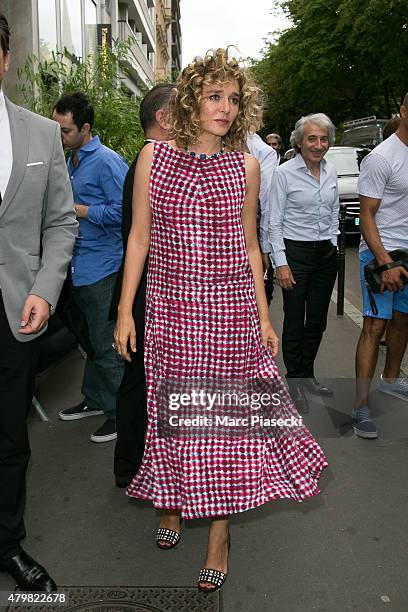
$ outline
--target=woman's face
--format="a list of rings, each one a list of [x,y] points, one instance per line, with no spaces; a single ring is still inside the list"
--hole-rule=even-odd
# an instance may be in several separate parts
[[[222,83],[216,83],[209,85],[204,85],[202,91],[202,98],[200,104],[200,116],[201,130],[210,134],[221,137],[225,136],[230,129],[239,112],[240,96],[240,91],[238,82],[234,80]]]

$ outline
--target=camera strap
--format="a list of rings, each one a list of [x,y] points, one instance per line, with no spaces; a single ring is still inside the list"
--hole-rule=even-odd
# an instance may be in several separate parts
[[[371,288],[367,282],[365,283],[366,285],[371,309],[374,315],[377,316],[378,314],[378,308],[372,291]]]

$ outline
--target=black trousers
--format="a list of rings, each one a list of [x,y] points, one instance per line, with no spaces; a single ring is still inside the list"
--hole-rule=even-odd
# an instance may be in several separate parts
[[[117,431],[117,438],[114,456],[114,472],[116,478],[130,481],[140,467],[144,450],[144,442],[147,424],[146,395],[146,385],[143,356],[138,353],[132,359],[132,363],[124,362],[124,375],[118,391],[116,409]]]
[[[269,306],[272,300],[274,288],[274,270],[271,265],[268,271],[266,278],[264,281],[265,292],[268,305]]]
[[[32,401],[35,377],[39,356],[39,339],[34,339],[23,343],[16,340],[12,334],[5,313],[2,297],[0,291],[0,559],[13,556],[19,549],[19,542],[26,536],[23,518],[25,503],[25,484],[27,468],[30,456],[30,449],[27,428],[27,417]]]
[[[337,250],[330,241],[313,242],[305,241],[294,241],[285,239],[285,244],[287,261],[296,282],[292,290],[283,290],[284,316],[282,343],[283,356],[288,378],[306,378],[314,376],[314,363],[327,323],[327,316],[331,295],[337,274],[338,262]]]
[[[116,408],[117,438],[114,455],[114,472],[116,479],[130,481],[140,467],[144,451],[144,444],[147,425],[147,395],[144,362],[144,331],[147,276],[147,266],[145,266],[136,296],[132,311],[136,329],[136,338],[137,352],[131,355],[132,359],[130,363],[125,361],[123,378],[117,393]]]

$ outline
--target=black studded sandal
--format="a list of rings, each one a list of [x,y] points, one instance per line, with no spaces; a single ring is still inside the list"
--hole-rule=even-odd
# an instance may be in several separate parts
[[[214,592],[222,587],[227,577],[227,575],[221,571],[209,568],[204,568],[200,570],[198,582],[198,587],[200,591],[205,592]],[[209,588],[200,586],[201,582],[205,582],[213,585],[213,588]]]
[[[200,570],[198,582],[198,589],[203,592],[214,592],[222,587],[228,575],[222,572],[222,571],[210,568],[204,568]],[[214,586],[212,588],[208,588],[200,586],[201,582],[206,582]],[[228,534],[228,540],[227,544],[228,548],[228,553],[230,550],[231,540],[229,532]]]
[[[181,538],[181,534],[173,530],[166,528],[158,528],[156,536],[156,541],[157,545],[160,549],[165,550],[173,548],[178,544]],[[166,542],[170,545],[162,545],[161,542]]]

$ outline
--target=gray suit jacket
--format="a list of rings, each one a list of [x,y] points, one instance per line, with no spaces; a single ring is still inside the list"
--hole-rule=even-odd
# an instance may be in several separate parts
[[[35,335],[22,335],[18,333],[23,307],[28,294],[37,295],[49,302],[52,307],[56,305],[71,257],[78,226],[73,209],[73,197],[61,143],[60,130],[58,124],[15,105],[6,98],[6,106],[9,118],[13,155],[13,164],[10,179],[0,207],[0,288],[9,324],[15,338],[23,343],[39,336],[45,329]]]

